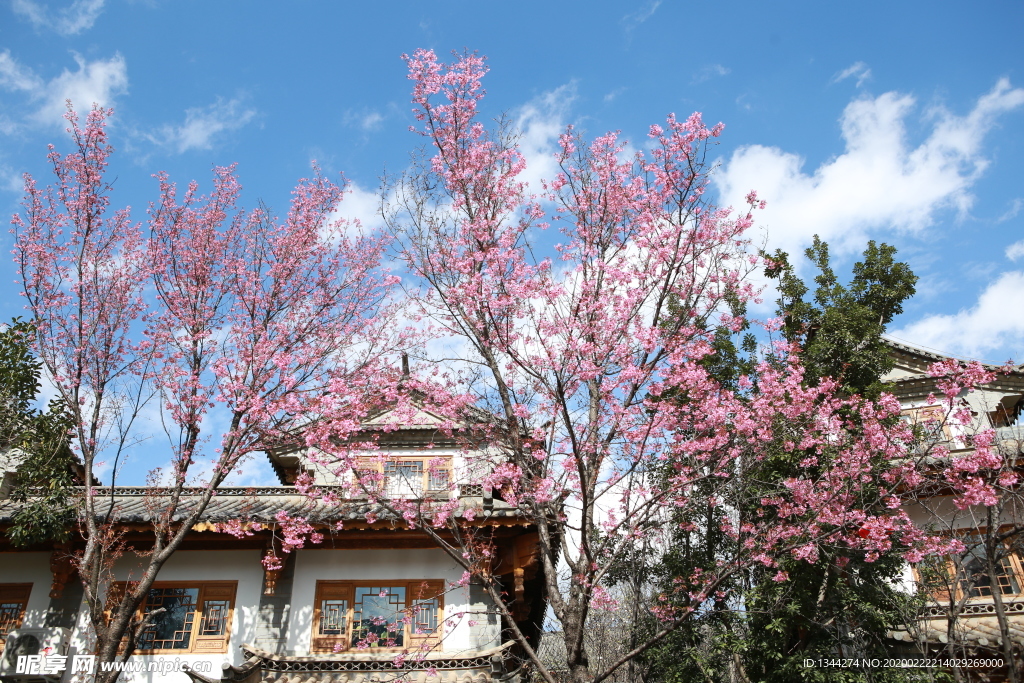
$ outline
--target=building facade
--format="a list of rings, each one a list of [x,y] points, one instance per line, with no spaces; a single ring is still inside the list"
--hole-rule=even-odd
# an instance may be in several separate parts
[[[281,484],[277,486],[220,489],[181,546],[162,568],[139,615],[164,608],[145,633],[120,680],[179,683],[214,680],[287,682],[416,680],[425,683],[457,683],[515,679],[519,667],[516,649],[507,639],[508,613],[535,639],[544,604],[535,553],[537,534],[512,506],[478,484],[457,486],[451,478],[468,467],[481,467],[493,456],[484,445],[467,449],[465,439],[440,429],[441,419],[423,411],[411,422],[381,434],[372,466],[379,468],[377,481],[391,497],[416,501],[457,500],[453,511],[463,532],[484,535],[496,550],[491,570],[505,591],[508,610],[499,610],[482,585],[464,579],[464,568],[430,536],[352,489],[344,473],[318,462],[302,449],[282,447],[267,454]],[[51,673],[46,680],[72,680],[75,655],[91,652],[90,628],[79,579],[73,574],[70,557],[82,543],[23,549],[13,548],[5,538],[0,543],[0,643],[11,633],[39,639],[56,654],[67,657],[63,673]],[[110,491],[114,513],[128,549],[114,564],[108,589],[113,596],[141,572],[152,536],[151,518],[166,505],[163,490],[151,487],[117,487]],[[281,514],[308,522],[313,534],[301,548],[289,548],[280,530]],[[294,486],[306,476],[337,497],[330,503],[306,496]],[[30,672],[16,672],[16,654],[8,643],[0,673],[7,680],[31,680]],[[0,525],[10,524],[17,506],[0,500]],[[443,540],[455,541],[451,531],[439,530]],[[194,498],[186,494],[179,509],[186,509]]]
[[[938,379],[929,375],[928,367],[949,357],[901,342],[887,340],[896,365],[886,378],[902,407],[902,418],[914,426],[920,438],[907,456],[919,459],[922,471],[931,474],[924,485],[907,497],[905,507],[918,526],[941,536],[962,540],[964,552],[948,557],[930,559],[906,570],[906,586],[924,598],[917,618],[889,634],[912,654],[1004,661],[1011,650],[1015,661],[1024,651],[1024,510],[1020,485],[1016,480],[1024,475],[1024,426],[1021,416],[1024,404],[1024,365],[1011,368],[986,366],[995,379],[971,391],[962,391],[950,406],[944,403]],[[999,471],[992,467],[963,474],[995,483],[996,496],[983,504],[965,505],[943,481],[952,462],[974,453],[973,436],[987,432],[993,434],[993,453],[999,457]],[[999,666],[968,672],[978,680],[1005,680],[1006,669]],[[967,420],[960,419],[953,412],[966,407]]]

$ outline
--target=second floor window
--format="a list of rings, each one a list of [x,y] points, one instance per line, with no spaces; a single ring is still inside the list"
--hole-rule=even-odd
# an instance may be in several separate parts
[[[366,461],[360,465],[360,474],[362,483],[367,489],[379,491],[382,496],[395,499],[412,498],[421,498],[431,495],[443,495],[449,488],[451,464],[449,458],[403,458],[384,462]]]
[[[960,580],[960,590],[971,597],[991,597],[994,590],[998,590],[1001,595],[1015,595],[1020,593],[1020,584],[1014,566],[1016,558],[1012,556],[1005,556],[995,563],[995,576],[990,575],[984,547],[980,543],[972,547],[962,562],[962,574]]]
[[[951,557],[929,557],[916,566],[917,578],[936,601],[941,603],[966,598],[991,598],[995,590],[1002,596],[1012,596],[1021,595],[1024,584],[1024,564],[1017,552],[1007,552],[996,562],[994,574],[989,572],[985,548],[980,533],[970,533],[962,536],[968,551],[963,555]]]
[[[904,410],[901,418],[917,431],[922,441],[917,446],[926,447],[938,443],[944,443],[949,441],[951,435],[947,424],[945,411],[941,407],[934,406]]]

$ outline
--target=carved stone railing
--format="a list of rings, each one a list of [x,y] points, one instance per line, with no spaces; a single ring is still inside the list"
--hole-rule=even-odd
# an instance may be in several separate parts
[[[995,429],[997,439],[1001,440],[1024,441],[1024,425],[1012,425],[1014,426],[1000,427]]]
[[[427,654],[421,659],[410,656],[400,662],[393,651],[326,654],[304,656],[284,655],[266,652],[247,645],[241,647],[248,660],[240,667],[225,667],[224,674],[219,683],[243,683],[297,681],[304,683],[383,683],[400,680],[415,683],[502,683],[516,679],[516,672],[506,669],[506,654],[513,643],[509,642],[499,647],[481,651],[472,651],[460,654],[438,652]],[[193,676],[195,683],[215,683],[201,680]],[[253,678],[255,670],[261,672],[262,678]]]
[[[991,602],[968,602],[958,611],[958,616],[962,617],[985,616],[996,616],[995,604]],[[1024,616],[1024,600],[1003,600],[1004,612],[1008,615],[1017,615]],[[948,614],[948,606],[933,605],[926,607],[922,616],[929,618],[945,618]]]

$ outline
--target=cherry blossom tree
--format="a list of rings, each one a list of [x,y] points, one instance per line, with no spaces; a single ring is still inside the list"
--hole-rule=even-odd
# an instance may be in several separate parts
[[[84,550],[75,557],[101,662],[130,657],[147,622],[135,616],[158,572],[201,516],[218,489],[249,453],[265,449],[332,386],[349,398],[348,408],[358,412],[361,387],[371,384],[381,352],[387,351],[392,277],[378,267],[386,241],[376,236],[353,236],[335,216],[344,190],[318,173],[297,183],[288,214],[280,221],[264,207],[246,212],[235,207],[241,189],[232,167],[214,169],[214,191],[203,197],[194,182],[181,195],[165,174],[158,175],[159,199],[151,205],[145,225],[132,221],[128,208],[111,209],[112,184],[105,175],[112,150],[104,127],[112,111],[93,108],[83,124],[68,105],[72,151],[64,156],[51,146],[49,156],[57,183],[43,190],[26,174],[23,212],[14,216],[15,254],[28,307],[35,320],[35,349],[74,424],[73,444],[86,475],[79,522]],[[107,595],[114,561],[127,549],[117,525],[115,484],[119,465],[139,435],[139,413],[151,397],[158,402],[172,445],[168,466],[156,476],[164,486],[151,499],[152,543],[131,583],[119,594]],[[110,463],[110,488],[94,485],[104,463]],[[100,672],[98,680],[116,680],[117,672]]]
[[[651,127],[646,151],[632,153],[614,132],[587,141],[571,127],[558,139],[558,174],[532,195],[521,177],[526,163],[507,120],[490,129],[479,117],[485,61],[473,53],[442,64],[430,50],[406,57],[412,81],[414,112],[427,148],[412,169],[392,183],[387,218],[410,281],[419,285],[409,291],[420,326],[435,338],[419,348],[456,348],[456,353],[416,357],[421,376],[405,382],[431,410],[448,417],[452,434],[471,406],[486,409],[466,433],[466,454],[489,442],[484,466],[466,467],[451,479],[452,494],[429,501],[389,494],[378,472],[359,466],[371,444],[345,444],[325,430],[308,432],[306,443],[334,456],[337,473],[355,472],[354,487],[410,526],[426,531],[488,592],[526,656],[548,683],[555,680],[534,649],[536,618],[517,609],[517,592],[496,575],[496,546],[471,521],[488,511],[462,509],[456,488],[477,485],[502,500],[539,532],[538,577],[564,639],[569,675],[575,683],[602,681],[687,621],[731,599],[729,578],[752,566],[774,567],[782,556],[814,561],[824,543],[863,549],[869,560],[891,550],[916,560],[938,547],[901,512],[899,492],[919,479],[915,465],[876,467],[900,458],[911,435],[891,395],[876,401],[840,395],[831,379],[806,387],[797,347],[783,344],[733,391],[716,381],[704,365],[716,326],[743,327],[728,304],[757,296],[745,276],[758,264],[744,237],[762,203],[752,191],[738,215],[708,202],[708,150],[723,126],[706,127],[698,114]],[[669,519],[693,519],[683,531],[697,537],[714,532],[732,539],[731,548],[704,568],[675,578],[674,589],[653,608],[660,627],[611,661],[592,657],[585,636],[593,611],[614,605],[607,578],[640,543],[657,548]],[[807,454],[785,478],[772,477],[773,462],[795,451]],[[865,513],[867,496],[883,496],[882,513]]]

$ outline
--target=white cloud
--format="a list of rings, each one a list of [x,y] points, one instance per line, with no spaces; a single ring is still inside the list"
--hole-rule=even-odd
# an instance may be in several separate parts
[[[847,149],[808,174],[803,171],[804,160],[798,155],[775,148],[753,145],[737,149],[714,178],[724,205],[741,206],[746,193],[755,188],[760,198],[768,201],[768,209],[757,214],[757,222],[767,228],[769,246],[797,254],[817,233],[840,253],[861,250],[868,231],[891,229],[914,232],[928,228],[938,210],[952,207],[964,215],[973,203],[970,189],[988,163],[981,153],[981,142],[1000,114],[1024,105],[1024,90],[1011,88],[1008,79],[1001,79],[992,91],[981,97],[967,116],[956,116],[938,107],[929,113],[934,126],[928,138],[914,149],[907,146],[905,120],[915,105],[913,97],[892,92],[873,98],[857,98],[846,107],[840,125]]]
[[[720,64],[711,64],[703,67],[695,73],[690,84],[699,84],[717,77],[721,77],[732,73],[730,69]]]
[[[1010,271],[1003,274],[985,289],[974,306],[951,315],[943,314],[931,315],[892,333],[894,337],[953,354],[976,358],[983,357],[990,352],[1010,349],[1019,354],[1024,346],[1024,307],[1012,305],[1024,290],[1024,271]],[[1024,243],[1019,244],[1024,253]]]
[[[1014,218],[1024,209],[1024,199],[1017,197],[1011,203],[1011,205],[1006,212],[996,219],[997,223],[1005,222]]]
[[[366,133],[379,129],[384,121],[386,116],[376,109],[372,110],[365,108],[351,109],[344,113],[342,120],[343,125],[361,130]]]
[[[373,130],[379,127],[384,118],[379,112],[374,111],[363,117],[360,122],[360,127],[365,131]]]
[[[263,453],[255,453],[245,457],[225,480],[224,486],[248,487],[253,486],[275,486],[280,484],[279,480],[268,459]]]
[[[620,87],[611,91],[603,96],[603,102],[608,103],[613,101],[620,95],[628,89],[625,87]]]
[[[872,77],[871,70],[864,62],[858,61],[835,75],[831,82],[837,83],[851,77],[856,77],[856,87],[861,87],[864,82]]]
[[[1006,249],[1005,254],[1008,259],[1014,262],[1024,256],[1024,240],[1022,240],[1012,244]]]
[[[209,149],[213,147],[215,137],[222,133],[239,129],[251,121],[256,116],[257,110],[245,107],[241,98],[235,98],[225,101],[218,97],[216,102],[206,107],[197,107],[186,110],[185,121],[179,126],[164,125],[156,135],[149,136],[152,141],[172,148],[181,153],[194,149]]]
[[[25,117],[29,122],[39,125],[64,125],[63,116],[66,111],[66,103],[69,99],[76,110],[85,113],[95,104],[103,107],[111,106],[117,96],[127,91],[128,85],[127,66],[123,57],[117,52],[112,58],[88,61],[77,54],[73,56],[78,68],[74,72],[66,69],[53,79],[46,81],[31,69],[18,63],[7,49],[0,52],[0,89],[15,93],[21,93],[28,100],[11,108],[21,117],[25,111],[31,112]],[[14,121],[5,121],[2,127],[5,132],[11,132],[17,125]]]
[[[44,86],[43,81],[29,69],[19,64],[11,55],[10,50],[2,50],[0,54],[0,88],[17,91],[38,91]]]
[[[0,164],[0,189],[13,193],[20,194],[24,191],[24,181],[22,176],[11,167],[5,164]],[[2,131],[2,126],[0,126],[0,131]]]
[[[103,9],[106,0],[75,0],[68,6],[63,8],[52,14],[47,7],[33,0],[12,0],[12,8],[14,12],[28,20],[37,27],[48,28],[62,35],[75,35],[92,27]]]
[[[342,220],[346,222],[345,231],[349,237],[357,237],[369,234],[383,227],[383,219],[381,213],[381,198],[377,192],[365,189],[354,182],[349,182],[343,199],[332,218],[334,220]]]
[[[541,192],[541,179],[551,181],[559,171],[554,156],[558,150],[557,143],[559,136],[565,131],[570,108],[576,97],[577,91],[575,82],[571,82],[541,95],[521,107],[516,113],[516,127],[521,133],[519,148],[528,165],[518,179],[527,183],[531,192]]]
[[[61,124],[63,115],[66,110],[66,102],[70,100],[75,109],[80,112],[88,111],[94,104],[107,108],[113,104],[115,97],[126,92],[128,88],[127,66],[125,60],[118,52],[113,57],[107,60],[98,59],[90,62],[75,53],[74,57],[79,69],[73,72],[66,69],[58,76],[45,85],[42,91],[37,97],[43,101],[42,107],[37,111],[35,118],[44,124]]]
[[[631,31],[649,19],[656,12],[662,1],[663,0],[651,0],[635,12],[625,15],[619,22],[625,26],[627,32]]]

